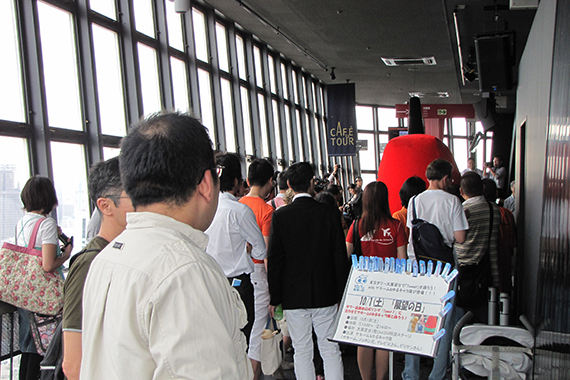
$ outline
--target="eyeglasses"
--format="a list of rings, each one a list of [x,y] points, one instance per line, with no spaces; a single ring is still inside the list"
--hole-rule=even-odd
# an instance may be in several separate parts
[[[101,198],[121,199],[128,199],[126,198],[130,199],[130,197],[129,196],[125,196],[115,195],[109,194],[111,195],[106,195]]]
[[[225,167],[220,165],[216,165],[216,173],[219,178],[220,178],[223,173],[223,169],[225,169]]]

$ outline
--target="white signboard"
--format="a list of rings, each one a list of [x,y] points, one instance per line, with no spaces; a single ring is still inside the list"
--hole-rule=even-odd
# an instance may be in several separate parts
[[[449,293],[451,280],[454,276],[448,278],[438,274],[414,274],[400,270],[404,273],[396,273],[392,264],[392,271],[371,271],[357,269],[353,266],[345,291],[333,340],[341,342],[389,350],[430,356],[434,357],[437,350],[437,344],[444,332],[442,328],[445,315],[442,311],[451,309],[447,298],[454,293]]]

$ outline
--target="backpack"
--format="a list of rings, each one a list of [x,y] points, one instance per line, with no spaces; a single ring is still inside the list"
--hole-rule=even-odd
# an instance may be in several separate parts
[[[41,374],[40,376],[40,380],[64,380],[65,378],[62,367],[63,358],[62,323],[60,322],[49,345],[46,353],[40,365]]]
[[[412,237],[412,241],[416,259],[425,261],[432,260],[440,261],[444,263],[448,263],[455,267],[455,261],[453,252],[453,248],[446,245],[442,235],[438,227],[428,222],[417,217],[415,202],[415,196],[412,200],[413,204]]]

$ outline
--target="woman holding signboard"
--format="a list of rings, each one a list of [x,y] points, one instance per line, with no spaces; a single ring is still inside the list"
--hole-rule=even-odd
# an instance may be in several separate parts
[[[384,183],[379,181],[368,184],[365,189],[362,197],[363,205],[362,217],[354,221],[347,234],[346,242],[348,255],[353,254],[386,258],[406,258],[407,239],[404,227],[400,221],[392,218],[389,207],[388,190]],[[388,351],[363,346],[359,346],[357,353],[358,366],[363,380],[372,380],[373,366],[376,365],[376,380],[382,380],[388,369]]]

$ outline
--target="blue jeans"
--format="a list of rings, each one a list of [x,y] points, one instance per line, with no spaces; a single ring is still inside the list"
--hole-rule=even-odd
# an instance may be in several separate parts
[[[445,379],[447,369],[450,363],[450,352],[453,333],[453,329],[456,323],[455,308],[454,307],[444,322],[445,334],[440,340],[436,355],[433,363],[433,367],[428,378],[430,380],[440,380]],[[405,368],[402,374],[402,380],[419,380],[420,376],[420,355],[406,354],[405,357]]]

